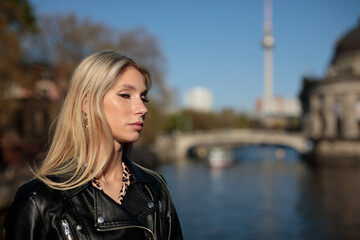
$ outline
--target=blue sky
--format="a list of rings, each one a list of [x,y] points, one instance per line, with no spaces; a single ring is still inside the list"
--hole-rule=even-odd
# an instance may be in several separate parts
[[[127,30],[139,27],[145,27],[149,33],[157,38],[166,59],[166,79],[167,85],[178,91],[180,107],[182,105],[185,92],[196,86],[203,86],[212,91],[215,111],[229,106],[238,111],[253,111],[256,99],[263,95],[263,53],[261,45],[263,22],[263,0],[189,0],[175,1],[157,0],[153,1],[139,0],[124,1],[118,0],[30,0],[37,14],[66,13],[75,13],[81,18],[89,18],[94,22],[100,22],[116,29]],[[274,50],[274,94],[286,98],[296,98],[300,90],[302,78],[305,74],[323,77],[331,59],[336,41],[344,33],[357,25],[360,20],[360,0],[273,0],[273,30],[276,43]]]

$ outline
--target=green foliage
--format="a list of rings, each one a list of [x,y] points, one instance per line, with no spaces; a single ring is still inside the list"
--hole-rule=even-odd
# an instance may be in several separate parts
[[[231,109],[225,109],[218,113],[206,112],[202,112],[191,110],[185,110],[172,114],[167,117],[166,125],[164,130],[167,132],[178,131],[185,132],[201,130],[205,131],[214,129],[235,128],[246,128],[251,127],[252,120],[245,114],[241,113],[237,114]]]
[[[192,118],[182,112],[177,112],[179,113],[172,114],[167,117],[167,119],[164,130],[167,132],[171,132],[177,130],[183,132],[188,132],[192,130]]]
[[[14,32],[20,32],[30,30],[34,30],[36,25],[36,20],[35,16],[33,12],[33,9],[28,0],[0,0],[0,15],[1,27],[6,29],[7,32],[11,31]]]
[[[209,130],[214,128],[215,125],[216,127],[216,115],[212,113],[208,112],[201,112],[190,110],[185,110],[184,113],[190,120],[191,118],[192,125],[192,129],[193,131],[198,130]]]
[[[251,126],[252,121],[246,114],[242,113],[238,114],[236,118],[239,126],[241,128],[250,128]]]
[[[8,0],[9,4],[11,5],[10,9],[12,10],[8,12],[9,19],[12,26],[17,28],[19,31],[24,30],[34,30],[36,26],[36,20],[35,16],[33,12],[33,8],[27,0]]]

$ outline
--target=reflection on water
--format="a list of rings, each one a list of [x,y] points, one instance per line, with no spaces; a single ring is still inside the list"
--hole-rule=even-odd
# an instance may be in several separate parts
[[[238,162],[228,169],[220,170],[212,170],[202,163],[189,162],[182,165],[168,165],[159,169],[168,182],[182,225],[185,239],[360,239],[360,209],[359,205],[360,193],[360,171],[353,169],[326,169],[314,171],[301,161],[296,153],[289,149],[284,149],[284,156],[280,159],[276,157],[276,147],[250,147],[234,153]]]

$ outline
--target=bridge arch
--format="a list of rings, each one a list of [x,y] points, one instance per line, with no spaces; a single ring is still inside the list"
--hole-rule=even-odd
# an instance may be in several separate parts
[[[249,130],[251,129],[231,129],[227,130],[206,132],[184,133],[178,133],[171,136],[171,139],[162,139],[168,146],[166,150],[169,156],[174,157],[179,161],[186,159],[188,150],[192,147],[201,145],[205,146],[214,145],[249,145],[267,144],[291,147],[302,154],[306,153],[308,150],[308,145],[304,135],[297,133],[289,133],[281,131]]]

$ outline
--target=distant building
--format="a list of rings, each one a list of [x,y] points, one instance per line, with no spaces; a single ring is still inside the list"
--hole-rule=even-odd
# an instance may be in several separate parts
[[[360,166],[360,80],[360,20],[358,25],[347,33],[337,42],[332,60],[325,77],[321,78],[305,77],[300,95],[303,113],[302,120],[305,134],[314,144],[314,153],[315,159],[318,164],[333,165],[343,164]],[[352,159],[356,161],[349,161],[345,159]]]
[[[188,109],[205,112],[209,112],[212,111],[212,92],[209,90],[203,87],[196,87],[186,93],[185,100],[185,107]]]

